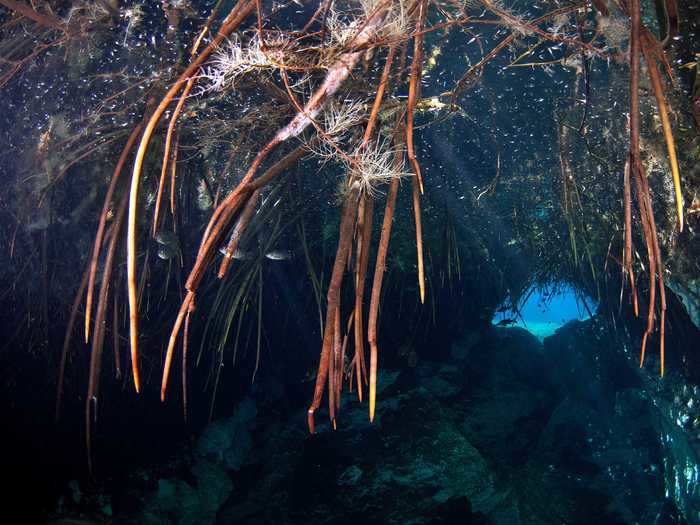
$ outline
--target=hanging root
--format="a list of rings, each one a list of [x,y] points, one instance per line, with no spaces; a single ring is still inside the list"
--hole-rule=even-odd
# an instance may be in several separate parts
[[[250,197],[243,210],[241,216],[233,230],[218,272],[218,276],[220,279],[224,277],[228,269],[237,249],[239,243],[255,211],[259,198],[259,190],[256,190]]]
[[[656,62],[651,53],[651,48],[656,47],[651,37],[641,23],[639,0],[629,0],[630,30],[630,151],[628,165],[625,174],[625,259],[626,271],[631,274],[631,225],[629,178],[634,177],[639,212],[649,265],[649,299],[646,328],[643,335],[640,356],[640,368],[644,365],[647,344],[649,336],[653,331],[656,302],[656,282],[658,278],[661,308],[660,345],[660,375],[663,376],[665,371],[665,321],[666,301],[663,275],[664,268],[658,240],[649,185],[641,163],[639,141],[640,130],[639,107],[639,77],[640,55],[644,53],[662,121],[673,174],[679,225],[679,229],[683,228],[682,198],[674,145]]]
[[[622,271],[623,277],[623,285],[625,276],[629,277],[630,286],[630,290],[632,297],[634,316],[638,318],[638,301],[633,267],[632,262],[632,245],[631,212],[631,198],[630,175],[630,160],[628,159],[625,164],[624,171],[623,187],[624,209],[624,219],[625,223],[624,236],[625,241],[624,246]]]
[[[366,366],[364,354],[364,333],[363,312],[364,290],[369,257],[369,252],[373,223],[374,201],[371,195],[367,194],[363,198],[364,204],[359,207],[358,220],[358,235],[356,263],[355,321],[354,325],[356,374],[359,401],[363,401],[363,380],[367,384]]]
[[[181,306],[177,316],[173,330],[170,337],[165,359],[163,376],[161,383],[161,401],[164,401],[167,388],[174,350],[175,345],[179,331],[185,317],[190,311],[190,306],[194,301],[195,293],[189,290]]]
[[[647,317],[647,325],[643,335],[640,359],[640,368],[644,364],[646,345],[649,336],[653,330],[654,326],[654,318],[656,287],[656,268],[655,253],[652,244],[651,230],[649,222],[649,213],[643,180],[641,179],[646,176],[641,172],[641,166],[633,167],[636,185],[638,205],[647,252],[649,266],[648,270],[649,276],[649,301]]]
[[[653,272],[650,263],[650,279],[658,278],[661,316],[660,317],[660,374],[662,378],[665,371],[665,343],[664,339],[665,333],[665,321],[666,303],[664,281],[663,277],[664,271],[663,262],[658,241],[657,231],[653,214],[652,202],[647,179],[644,176],[641,180],[645,206],[647,213],[647,219],[649,231],[649,238],[646,243],[650,245],[653,255],[655,274]],[[651,327],[653,330],[654,299],[653,294],[654,288],[652,287],[650,295],[650,309]]]
[[[427,0],[419,0],[418,10],[419,10],[416,26],[416,34],[414,38],[414,54],[411,68],[407,109],[406,140],[408,157],[419,185],[420,194],[424,193],[423,182],[420,167],[415,155],[413,139],[413,116],[416,103],[419,97],[420,90],[421,68],[423,40],[423,35],[422,31],[425,22],[427,6]],[[421,284],[421,290],[425,287]]]
[[[57,30],[65,33],[68,32],[68,27],[63,21],[56,17],[51,15],[39,13],[24,3],[13,1],[15,0],[0,0],[0,4],[11,10],[16,12],[42,26],[51,29]]]
[[[115,286],[113,297],[113,314],[112,321],[113,343],[113,348],[115,364],[115,376],[117,380],[122,378],[121,358],[120,347],[119,322],[119,286]],[[121,271],[116,280],[117,283],[121,282]]]
[[[340,365],[336,370],[337,378],[335,386],[336,386],[336,399],[337,409],[340,405],[340,395],[342,392],[343,378],[345,370],[344,369],[345,359],[350,332],[354,322],[354,317],[355,313],[353,308],[348,318],[345,334],[342,343],[339,361]],[[355,369],[351,367],[348,375],[349,389],[352,393],[352,371]]]
[[[339,365],[342,370],[342,365],[339,361],[341,350],[340,315],[340,305],[337,305],[334,317],[334,326],[332,356],[329,360],[328,387],[329,416],[335,431],[337,427],[336,418],[336,411],[339,407],[339,392],[336,386],[338,380],[342,381],[342,377],[338,377],[337,372]]]
[[[129,203],[127,247],[127,269],[129,312],[130,340],[133,379],[136,392],[140,392],[140,379],[138,363],[138,307],[136,265],[136,223],[138,204],[138,197],[142,166],[150,139],[162,115],[185,83],[194,76],[204,62],[214,50],[218,48],[228,35],[236,29],[250,13],[254,7],[253,1],[240,0],[232,9],[223,22],[217,34],[203,51],[194,59],[168,91],[154,111],[145,127],[136,155],[132,175]]]
[[[125,194],[120,204],[116,219],[112,228],[111,237],[104,266],[95,320],[95,332],[93,336],[90,360],[89,378],[85,410],[88,467],[91,474],[92,472],[91,433],[92,420],[90,416],[92,407],[96,418],[102,357],[104,345],[105,325],[105,318],[108,301],[108,297],[116,250],[128,203],[127,194]]]
[[[414,38],[414,54],[411,69],[406,119],[406,137],[407,155],[414,172],[413,185],[413,203],[416,234],[417,261],[418,267],[418,279],[421,304],[425,299],[425,284],[423,254],[422,231],[420,208],[420,195],[424,193],[423,182],[420,167],[415,155],[413,140],[413,114],[416,102],[419,96],[420,86],[422,53],[423,35],[422,31],[425,21],[427,6],[427,0],[419,0],[416,27],[417,32]]]
[[[399,179],[393,179],[387,197],[384,216],[379,244],[377,252],[371,296],[368,324],[368,341],[370,345],[370,368],[369,391],[369,420],[374,422],[376,399],[378,356],[377,337],[377,324],[382,282],[386,267],[386,260],[391,232],[393,217],[398,191]],[[397,148],[395,162],[398,167],[402,164],[403,152]]]
[[[190,315],[194,308],[194,302],[191,302],[188,308],[188,311],[186,315],[183,339],[182,368],[182,390],[183,412],[183,418],[186,424],[188,420],[188,398],[187,375],[188,351],[189,331]]]
[[[670,167],[671,167],[674,190],[679,231],[682,232],[684,227],[683,202],[679,170],[674,138],[672,133],[668,111],[664,96],[664,92],[661,81],[656,61],[651,50],[656,47],[651,35],[646,31],[642,33],[641,48],[647,65],[647,69],[654,93],[662,125],[664,138],[667,146]]]
[[[418,274],[418,278],[421,304],[425,302],[425,281],[424,264],[423,251],[422,228],[421,210],[420,205],[420,196],[419,183],[417,177],[412,177],[412,193],[414,216],[416,243]]]
[[[139,123],[132,131],[129,137],[117,163],[105,197],[94,243],[92,255],[89,266],[89,279],[87,287],[85,325],[85,342],[89,342],[89,336],[94,289],[95,280],[98,262],[104,236],[105,226],[116,188],[128,156],[134,145],[143,127],[143,123]]]
[[[176,342],[185,315],[194,299],[199,285],[206,269],[213,256],[213,247],[221,237],[226,227],[246,196],[264,186],[299,160],[305,151],[302,147],[298,147],[280,160],[257,179],[243,183],[232,193],[237,199],[227,199],[221,203],[215,212],[217,218],[223,215],[225,220],[223,224],[215,225],[212,217],[205,233],[194,267],[191,271],[185,286],[187,293],[184,299],[170,335],[163,371],[163,376],[161,384],[161,400],[164,401]],[[256,170],[258,164],[254,163],[251,169]]]
[[[327,71],[325,79],[303,107],[287,125],[280,129],[265,147],[259,151],[253,162],[237,187],[216,207],[205,230],[195,262],[185,285],[187,292],[171,334],[167,351],[161,387],[161,400],[165,395],[174,346],[186,311],[186,303],[191,301],[215,253],[230,225],[236,212],[245,200],[246,196],[268,182],[302,156],[303,150],[298,148],[269,169],[270,173],[257,179],[253,179],[259,168],[277,146],[291,138],[297,137],[312,124],[326,102],[335,95],[365,52],[352,50],[339,55]],[[135,164],[132,181],[129,219],[128,259],[130,302],[130,322],[132,350],[132,362],[136,373],[137,341],[137,303],[135,293],[135,262],[136,204],[141,164],[146,150],[143,138]],[[352,41],[355,46],[360,47],[372,41],[380,29],[386,13],[386,6],[374,12],[366,21]],[[191,75],[201,63],[202,54],[181,76],[179,82]],[[326,324],[332,326],[332,314],[328,313]],[[326,354],[325,361],[324,384],[328,366]],[[245,5],[251,10],[254,6],[254,2]],[[309,417],[313,426],[313,411]],[[144,138],[150,129],[147,125]],[[163,107],[158,116],[165,110],[166,103]],[[241,10],[247,15],[250,11]],[[150,134],[155,126],[153,122]]]
[[[327,294],[327,312],[322,349],[312,404],[308,409],[307,420],[309,430],[312,435],[315,431],[314,413],[320,405],[329,370],[329,361],[334,339],[335,327],[335,316],[338,311],[340,302],[340,293],[345,265],[352,243],[352,235],[358,204],[359,183],[355,182],[351,187],[346,198],[340,225],[340,232],[337,251]]]

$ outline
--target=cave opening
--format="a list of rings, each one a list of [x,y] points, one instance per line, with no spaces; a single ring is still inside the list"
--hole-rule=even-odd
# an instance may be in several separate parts
[[[592,298],[587,297],[567,283],[560,283],[541,288],[532,288],[525,292],[520,304],[514,307],[504,303],[497,308],[492,324],[496,326],[516,326],[526,329],[540,340],[552,335],[560,328],[570,321],[584,321],[594,316],[597,310],[597,304]]]

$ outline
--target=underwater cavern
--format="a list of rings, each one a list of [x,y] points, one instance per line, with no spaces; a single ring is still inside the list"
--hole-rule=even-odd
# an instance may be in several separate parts
[[[0,0],[0,279],[0,399],[2,403],[2,510],[7,523],[96,524],[651,524],[700,524],[700,2],[686,0]]]

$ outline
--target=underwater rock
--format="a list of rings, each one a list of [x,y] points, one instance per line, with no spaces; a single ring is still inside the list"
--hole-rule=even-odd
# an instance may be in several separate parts
[[[438,364],[433,362],[424,362],[418,369],[418,374],[421,378],[421,385],[425,388],[433,395],[439,398],[448,398],[456,395],[463,389],[462,376],[458,368],[450,365],[442,366],[438,368]]]
[[[47,525],[106,525],[107,522],[90,520],[85,519],[71,518],[62,518],[57,520],[49,521]]]
[[[658,444],[655,439],[648,404],[637,402],[638,391],[631,390],[620,395],[615,410],[605,413],[582,398],[565,398],[552,413],[533,455],[534,463],[550,466],[544,483],[551,483],[563,495],[569,494],[591,498],[600,502],[610,512],[606,519],[616,516],[620,523],[640,522],[640,516],[647,515],[662,489],[661,467]],[[563,515],[573,519],[576,515],[566,511]]]
[[[215,421],[209,424],[199,439],[194,451],[198,455],[224,465],[228,470],[238,470],[244,465],[252,461],[252,455],[254,451],[252,438],[250,433],[255,421],[257,410],[254,400],[247,398],[242,401],[233,415],[225,420]]]
[[[497,395],[487,395],[485,391],[482,396],[469,410],[462,424],[462,430],[467,438],[478,445],[493,449],[498,447],[498,444],[508,440],[509,455],[532,446],[537,431],[530,422],[552,402],[545,392],[530,392],[526,390],[513,389]]]
[[[655,433],[660,447],[660,464],[659,473],[663,476],[666,494],[691,525],[700,523],[700,493],[697,486],[700,481],[700,456],[698,442],[691,442],[691,435],[679,424],[670,405],[661,392],[655,394],[653,387],[649,387],[646,396],[650,397],[654,407],[652,421]]]
[[[516,525],[521,522],[518,516],[509,516],[506,520],[490,518],[480,513],[473,513],[471,503],[466,497],[457,497],[451,498],[435,508],[431,513],[430,519],[424,523],[428,525],[491,525],[495,523],[507,523]]]
[[[639,380],[637,359],[627,360],[614,346],[614,341],[606,337],[600,337],[596,319],[579,323],[572,323],[562,328],[559,333],[545,341],[545,353],[552,361],[552,376],[562,400],[552,412],[538,442],[535,456],[539,462],[552,465],[553,476],[563,477],[563,471],[574,472],[579,478],[587,480],[585,488],[573,482],[576,478],[560,480],[559,485],[563,491],[581,492],[590,489],[594,491],[589,497],[606,501],[607,508],[622,522],[652,523],[658,504],[658,495],[664,493],[664,473],[667,469],[663,462],[663,454],[657,426],[657,406]]]
[[[465,497],[470,499],[474,510],[487,513],[494,510],[500,502],[500,498],[495,489],[493,476],[487,463],[478,451],[458,431],[454,426],[441,429],[433,438],[430,444],[435,447],[433,453],[417,454],[415,460],[399,470],[396,474],[395,481],[406,486],[423,483],[442,487],[432,498],[439,503],[443,503],[453,497]]]
[[[216,523],[216,516],[219,509],[226,500],[233,489],[233,483],[224,470],[219,466],[205,460],[200,460],[191,469],[197,483],[191,484],[179,479],[163,479],[158,481],[158,491],[147,504],[143,516],[138,522],[148,525],[207,525]]]
[[[495,329],[473,348],[473,352],[481,357],[468,360],[464,372],[469,390],[465,395],[465,409],[462,414],[460,429],[469,440],[490,458],[494,458],[498,461],[508,461],[518,464],[522,463],[536,443],[547,414],[555,403],[554,395],[542,354],[542,344],[533,336],[521,328]]]
[[[399,378],[401,372],[399,370],[379,369],[377,376],[377,393],[382,394],[389,388],[394,385]]]
[[[510,487],[511,515],[504,523],[652,523],[659,507],[659,496],[664,490],[662,452],[654,422],[654,409],[624,355],[615,351],[611,338],[601,337],[595,320],[567,324],[541,344],[521,329],[496,329],[471,350],[474,358],[464,361],[465,384],[464,409],[454,411],[462,414],[462,430],[466,438],[492,464],[491,471],[506,477]]]
[[[362,469],[354,465],[347,469],[342,473],[338,479],[338,485],[345,486],[350,486],[355,485],[359,482],[362,477],[363,473]]]
[[[198,499],[196,490],[182,480],[174,479],[163,479],[158,481],[158,490],[146,507],[143,517],[143,521],[148,525],[158,525],[172,521],[184,522],[178,518],[174,515],[187,516],[196,513],[198,505]]]
[[[666,281],[668,286],[676,295],[681,301],[693,324],[700,330],[700,279],[690,279],[682,283],[669,278]]]
[[[466,383],[471,388],[479,388],[494,389],[506,391],[513,387],[517,390],[521,388],[550,389],[552,385],[550,370],[551,366],[547,361],[543,349],[543,344],[531,333],[521,327],[499,328],[489,326],[484,331],[481,341],[470,350],[464,371],[467,375]]]
[[[233,484],[229,476],[220,466],[208,461],[197,461],[192,470],[197,482],[200,505],[204,511],[214,516],[218,510],[228,497],[233,489]]]
[[[489,329],[473,344],[466,340],[465,359],[451,362],[423,361],[414,369],[392,370],[380,369],[377,420],[369,424],[366,403],[359,403],[353,394],[343,397],[336,431],[323,421],[315,435],[308,435],[299,409],[290,409],[286,418],[279,418],[279,411],[258,410],[255,401],[246,398],[231,417],[211,424],[198,441],[185,477],[172,475],[160,481],[158,492],[147,501],[146,512],[135,523],[202,523],[249,525],[264,523],[363,524],[432,524],[527,525],[565,523],[678,523],[679,498],[692,498],[692,480],[684,480],[694,451],[677,442],[672,430],[656,420],[659,409],[651,402],[650,392],[631,371],[625,355],[612,350],[613,341],[601,334],[595,320],[567,324],[543,343],[520,328]],[[682,493],[669,492],[669,501],[664,504],[663,493],[677,479]],[[688,513],[694,508],[691,501],[681,508]],[[673,435],[671,441],[661,443],[660,436]]]
[[[295,419],[266,426],[263,422],[255,429],[255,441],[262,446],[256,464],[233,477],[238,489],[219,512],[219,523],[326,523],[330,524],[481,523],[517,524],[517,511],[507,497],[508,491],[498,486],[490,464],[460,431],[458,420],[447,406],[450,398],[436,395],[421,385],[413,371],[383,371],[378,378],[384,387],[379,397],[377,422],[367,423],[367,406],[349,397],[344,399],[337,430],[308,435]],[[462,389],[463,379],[456,367],[422,363],[421,370],[438,373],[454,392]]]
[[[552,337],[545,339],[544,354],[548,362],[557,364],[551,367],[547,375],[562,398],[569,396],[583,399],[602,410],[610,410],[615,399],[615,392],[629,388],[635,388],[640,386],[636,371],[622,353],[618,351],[611,339],[602,336],[594,319],[586,321],[573,321],[564,326]]]
[[[397,504],[394,509],[395,523],[406,523],[410,516],[432,516],[450,500],[465,500],[471,503],[471,511],[489,516],[493,523],[514,523],[506,491],[499,487],[490,464],[459,430],[449,409],[443,408],[437,398],[424,389],[418,388],[405,396],[401,413],[396,416],[404,420],[405,425],[402,429],[390,424],[386,426],[394,431],[386,439],[385,448],[396,451],[364,479],[369,491],[383,491],[390,497],[392,486],[396,486],[399,491],[416,500],[403,509]],[[412,417],[406,417],[409,410],[415,411],[420,422]],[[465,513],[463,523],[469,523],[470,515]],[[433,494],[429,501],[424,499],[426,494]],[[500,516],[510,516],[506,519],[496,519]]]
[[[454,360],[459,361],[463,361],[468,358],[469,353],[479,342],[482,336],[480,332],[476,330],[469,330],[457,341],[453,343],[450,349],[450,357]]]
[[[69,487],[71,495],[72,501],[76,503],[76,504],[80,504],[82,499],[82,492],[80,488],[79,484],[77,480],[73,480],[69,483]]]
[[[186,467],[186,479],[171,477],[158,480],[157,492],[146,498],[143,512],[135,518],[127,518],[125,523],[143,523],[147,525],[175,524],[190,525],[216,524],[218,512],[231,495],[234,485],[230,473],[238,470],[254,461],[253,444],[251,433],[257,414],[256,403],[247,397],[239,405],[231,417],[212,423],[206,427],[195,446],[191,464]]]

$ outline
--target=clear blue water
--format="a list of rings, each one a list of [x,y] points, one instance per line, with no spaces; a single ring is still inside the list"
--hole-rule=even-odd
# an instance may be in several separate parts
[[[535,289],[525,294],[526,300],[518,309],[520,314],[504,305],[497,309],[508,308],[505,310],[497,312],[492,321],[495,326],[507,320],[515,320],[516,322],[509,325],[524,328],[541,340],[552,335],[555,331],[571,321],[576,320],[582,321],[590,318],[590,314],[597,310],[597,303],[589,297],[583,297],[570,286],[566,285],[553,292],[550,288],[542,289]]]

